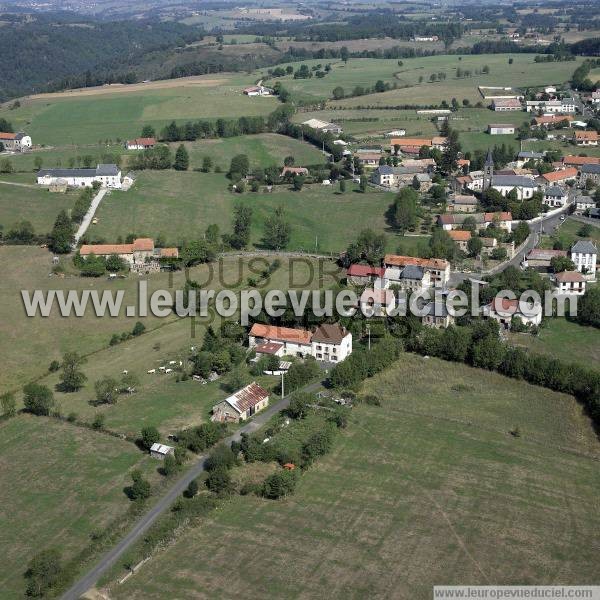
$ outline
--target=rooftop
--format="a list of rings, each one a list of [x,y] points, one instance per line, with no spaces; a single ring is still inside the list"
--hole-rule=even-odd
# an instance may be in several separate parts
[[[344,338],[348,335],[348,331],[338,323],[332,324],[323,324],[318,327],[313,334],[312,339],[313,342],[322,343],[338,344],[342,342]]]
[[[312,336],[310,331],[302,329],[297,329],[254,323],[251,329],[249,335],[255,337],[273,340],[276,340],[301,344],[310,344]]]
[[[597,248],[594,243],[588,240],[581,240],[576,242],[571,249],[572,254],[573,253],[594,254],[598,254]]]
[[[252,383],[241,389],[226,399],[225,401],[240,414],[246,411],[268,397],[269,393],[254,381]]]

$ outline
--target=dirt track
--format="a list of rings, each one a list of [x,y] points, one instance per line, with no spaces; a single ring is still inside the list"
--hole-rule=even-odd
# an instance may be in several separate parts
[[[151,90],[184,87],[194,87],[198,86],[207,87],[215,86],[226,82],[228,78],[213,79],[209,79],[204,76],[195,76],[166,80],[153,81],[147,83],[125,84],[110,84],[97,87],[85,88],[81,88],[59,92],[31,95],[26,98],[32,100],[39,99],[68,98],[86,96],[127,93]]]

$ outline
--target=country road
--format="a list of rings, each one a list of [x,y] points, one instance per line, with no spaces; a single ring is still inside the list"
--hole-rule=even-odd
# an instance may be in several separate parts
[[[185,490],[191,481],[199,477],[204,470],[205,462],[208,454],[203,454],[197,458],[196,462],[178,479],[174,482],[167,492],[138,520],[126,536],[116,545],[102,556],[98,563],[75,583],[71,588],[62,595],[62,600],[77,600],[87,591],[95,585],[99,578],[111,568],[116,562],[132,545],[136,543],[163,513],[167,511],[174,502]],[[272,405],[254,417],[252,421],[243,426],[230,436],[221,441],[229,446],[233,441],[240,441],[242,433],[251,433],[257,430],[278,412],[286,408],[290,401],[290,394]],[[303,391],[311,392],[317,389],[323,382],[315,382],[304,387]]]
[[[76,246],[83,235],[85,234],[91,223],[95,213],[108,190],[105,188],[100,188],[97,193],[95,197],[91,200],[90,206],[81,223],[75,235],[74,247]]]

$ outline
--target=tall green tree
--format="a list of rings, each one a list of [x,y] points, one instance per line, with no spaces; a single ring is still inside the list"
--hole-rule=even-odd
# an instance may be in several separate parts
[[[74,227],[73,223],[67,214],[65,210],[62,210],[57,217],[50,236],[49,248],[54,252],[58,254],[65,254],[70,252],[75,239],[74,236]]]
[[[234,208],[234,213],[233,232],[229,239],[231,246],[236,249],[241,249],[247,246],[250,240],[250,232],[252,216],[252,208],[246,204],[238,203]]]
[[[403,233],[416,226],[417,222],[417,208],[418,194],[412,187],[404,187],[398,194],[394,202],[393,217],[394,226]]]
[[[280,250],[286,248],[289,242],[291,234],[291,226],[286,220],[283,206],[277,206],[272,214],[265,219],[263,240],[266,247],[275,250]]]
[[[189,166],[189,156],[188,152],[183,144],[180,144],[176,152],[173,167],[175,170],[182,171],[188,170]]]
[[[64,392],[73,392],[82,388],[88,377],[81,371],[81,366],[86,363],[86,359],[75,352],[68,352],[64,354],[61,366],[61,372],[59,376],[59,389]]]

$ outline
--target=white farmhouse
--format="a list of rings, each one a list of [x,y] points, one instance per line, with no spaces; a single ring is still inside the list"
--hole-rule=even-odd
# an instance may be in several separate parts
[[[316,360],[328,362],[340,362],[346,359],[352,352],[352,334],[344,327],[337,323],[335,324],[321,324],[315,331],[312,336],[312,354]]]
[[[558,207],[562,207],[566,205],[568,201],[568,195],[567,190],[559,186],[552,186],[545,189],[544,194],[543,200],[543,204],[554,208]]]
[[[517,318],[525,325],[537,326],[542,322],[542,308],[541,304],[534,304],[528,305],[527,309],[522,311],[518,300],[513,300],[505,298],[494,297],[491,303],[483,307],[483,315],[487,317],[495,320],[505,329],[510,329],[513,318]]]
[[[576,242],[571,249],[571,259],[575,265],[577,271],[584,274],[590,275],[593,280],[595,281],[598,250],[594,244],[590,241],[585,240],[581,240]]]
[[[45,186],[49,186],[56,184],[57,180],[64,180],[69,187],[92,187],[95,182],[100,183],[102,187],[117,189],[121,189],[122,185],[121,174],[121,169],[114,164],[100,164],[95,168],[60,169],[62,168],[43,169],[37,172],[37,184]]]
[[[564,271],[555,275],[556,290],[559,294],[574,295],[584,295],[586,288],[586,280],[580,272],[576,271]]]
[[[0,132],[0,141],[6,150],[14,152],[22,152],[31,149],[32,145],[32,141],[31,137],[23,132],[13,133],[8,133]]]

